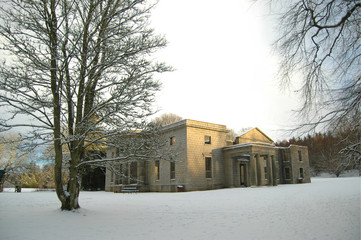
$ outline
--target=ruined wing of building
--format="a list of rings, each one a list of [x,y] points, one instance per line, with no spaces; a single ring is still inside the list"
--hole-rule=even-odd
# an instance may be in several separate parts
[[[251,129],[237,137],[234,141],[226,141],[227,126],[186,119],[163,127],[161,135],[167,142],[166,147],[177,153],[167,159],[141,160],[119,163],[120,174],[116,174],[109,168],[106,172],[106,191],[121,192],[131,188],[137,191],[168,192],[206,190],[236,187],[243,187],[303,183],[310,183],[310,168],[307,147],[294,145],[287,147],[276,147],[273,141],[258,128]],[[116,154],[114,149],[107,149],[107,156]]]

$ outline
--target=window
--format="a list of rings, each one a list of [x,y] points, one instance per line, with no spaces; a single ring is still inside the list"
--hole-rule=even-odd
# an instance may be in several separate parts
[[[287,167],[285,169],[285,179],[289,180],[290,178],[291,180],[290,173],[290,169],[291,168]]]
[[[265,166],[264,169],[264,175],[266,181],[267,179],[267,175],[268,177],[267,170],[267,166]]]
[[[124,181],[123,179],[123,184],[129,184],[129,163],[125,163],[123,166],[123,173],[124,179],[123,177]]]
[[[138,183],[137,182],[138,175],[137,168],[137,162],[131,162],[130,165],[130,184]]]
[[[157,160],[155,162],[155,180],[159,180],[160,178],[160,171],[159,173],[160,167],[160,162],[161,161]]]
[[[173,136],[174,137],[170,137],[170,145],[175,145],[175,137]]]
[[[302,155],[301,151],[298,151],[299,162],[300,161],[302,161]]]
[[[116,176],[116,180],[115,184],[122,184],[123,172],[123,164],[120,164],[118,168],[118,172]]]
[[[284,161],[287,161],[285,162],[289,161],[288,156],[288,152],[283,152]]]
[[[266,155],[264,156],[260,156],[263,157],[264,157],[264,179],[267,180],[268,178],[268,173],[267,162],[268,156]]]
[[[304,178],[304,173],[303,168],[300,168],[300,178]]]
[[[205,136],[205,144],[211,144],[211,136]]]
[[[206,178],[212,178],[212,158],[210,157],[206,157],[205,160],[206,174]]]
[[[173,162],[170,162],[170,179],[175,179],[175,162],[171,161]]]

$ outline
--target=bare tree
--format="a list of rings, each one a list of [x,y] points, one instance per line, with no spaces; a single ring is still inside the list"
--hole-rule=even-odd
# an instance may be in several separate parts
[[[114,136],[107,148],[107,153],[110,158],[105,161],[98,159],[91,160],[86,163],[90,163],[94,166],[104,166],[116,176],[118,184],[122,183],[124,185],[137,183],[140,186],[146,184],[147,180],[145,176],[144,170],[140,171],[139,176],[137,170],[137,165],[142,166],[141,168],[146,168],[145,165],[152,161],[159,160],[163,160],[171,162],[180,162],[184,160],[179,157],[179,153],[184,151],[184,147],[180,144],[176,144],[176,146],[171,147],[171,141],[168,134],[164,134],[165,128],[154,123],[150,123],[141,130],[120,133]],[[134,173],[131,169],[135,169]]]
[[[166,64],[150,62],[149,57],[153,52],[166,45],[164,38],[156,35],[152,29],[148,27],[148,18],[153,5],[144,0],[131,0],[127,1],[113,0],[64,0],[28,1],[6,0],[0,5],[0,22],[1,50],[0,55],[9,57],[0,66],[0,105],[8,108],[11,115],[6,119],[1,119],[2,130],[8,130],[15,127],[28,127],[32,130],[27,137],[36,139],[36,144],[53,142],[54,147],[56,192],[63,210],[70,210],[79,208],[78,198],[79,194],[80,169],[89,158],[86,153],[89,146],[105,147],[115,134],[141,128],[144,124],[144,119],[152,113],[150,106],[160,85],[154,78],[153,74],[171,70]],[[67,166],[68,174],[67,188],[63,189],[63,166]],[[64,156],[64,146],[68,149],[69,157]],[[10,120],[22,118],[20,123]]]
[[[226,136],[226,139],[230,141],[234,141],[235,139],[238,135],[238,133],[233,129],[229,129],[229,131]]]
[[[31,153],[22,148],[23,140],[20,135],[11,134],[6,137],[2,136],[0,138],[0,168],[3,172],[3,176],[0,180],[0,192],[4,191],[3,190],[3,184],[11,179],[16,179],[15,175],[20,174],[29,162],[29,158],[31,157]]]
[[[155,118],[153,121],[156,124],[160,126],[165,126],[178,121],[182,120],[182,117],[179,116],[175,114],[171,113],[165,113],[160,116]]]
[[[299,129],[314,130],[321,127],[331,130],[336,129],[346,123],[354,129],[351,131],[361,131],[360,121],[361,109],[361,0],[332,0],[328,1],[316,0],[297,0],[284,2],[271,0],[277,10],[281,12],[279,20],[280,36],[275,45],[280,54],[281,60],[279,72],[284,86],[295,80],[298,73],[301,77],[301,90],[304,102],[299,112],[304,120]],[[357,142],[350,143],[345,152],[356,154],[360,162],[361,139],[358,138]]]

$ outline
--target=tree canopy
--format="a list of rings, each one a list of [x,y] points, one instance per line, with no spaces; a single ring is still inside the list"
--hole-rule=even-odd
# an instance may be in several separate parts
[[[173,113],[165,113],[155,118],[153,121],[156,125],[161,126],[165,126],[178,121],[182,120],[183,118]]]
[[[97,151],[88,151],[101,148],[116,134],[142,128],[145,124],[145,118],[153,113],[151,105],[160,86],[159,82],[154,79],[154,73],[160,73],[171,70],[166,64],[152,61],[151,54],[166,45],[165,38],[156,34],[149,26],[150,11],[154,5],[145,0],[77,0],[73,1],[65,0],[30,1],[4,0],[0,7],[0,55],[7,57],[0,65],[0,105],[8,110],[7,115],[3,115],[0,124],[1,130],[5,131],[17,127],[28,127],[31,131],[27,137],[34,139],[36,144],[52,143],[54,148],[55,166],[55,182],[58,197],[62,204],[62,209],[71,210],[79,207],[78,203],[80,166],[89,159],[87,155]],[[69,178],[67,190],[63,190],[62,171],[63,166],[68,166]],[[69,152],[65,158],[64,151]]]
[[[302,121],[299,129],[304,129],[306,133],[312,130],[334,130],[346,125],[352,131],[361,132],[361,8],[361,2],[357,0],[332,0],[328,1],[316,0],[303,0],[283,1],[271,0],[278,14],[279,37],[275,44],[276,49],[280,55],[280,67],[279,71],[283,86],[299,80],[300,88],[303,98],[303,104],[299,111]],[[345,153],[352,154],[360,160],[361,138],[354,142],[350,142]]]

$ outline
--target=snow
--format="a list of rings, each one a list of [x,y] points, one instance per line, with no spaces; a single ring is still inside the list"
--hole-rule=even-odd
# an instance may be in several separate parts
[[[360,239],[360,177],[349,177],[347,178],[314,178],[312,184],[281,185],[274,187],[259,187],[226,189],[210,191],[175,193],[148,193],[120,194],[101,192],[81,192],[80,197],[81,210],[73,212],[63,212],[59,210],[59,204],[55,192],[34,192],[25,190],[21,193],[8,192],[0,193],[0,239],[7,240],[14,239],[53,239],[57,240],[70,239],[107,239],[155,239],[159,240],[168,239],[225,239],[325,239],[330,240],[335,239]]]

